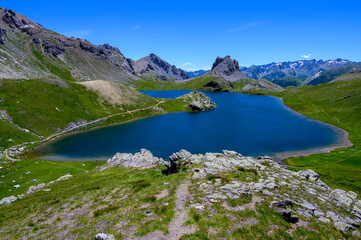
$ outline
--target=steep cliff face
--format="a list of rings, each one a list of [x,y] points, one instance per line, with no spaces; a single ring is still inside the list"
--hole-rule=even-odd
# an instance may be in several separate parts
[[[231,56],[226,56],[225,58],[217,57],[217,58],[213,64],[212,68],[210,72],[210,73],[214,75],[218,75],[231,82],[236,81],[242,79],[248,79],[248,78],[245,74],[240,71],[239,63],[235,60],[230,57]]]
[[[140,75],[155,74],[176,80],[182,80],[189,79],[190,77],[185,71],[170,64],[159,57],[152,53],[148,56],[140,59],[134,62],[133,66],[136,74]]]

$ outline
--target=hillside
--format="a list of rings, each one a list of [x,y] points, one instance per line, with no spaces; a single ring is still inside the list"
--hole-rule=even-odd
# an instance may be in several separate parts
[[[349,132],[351,141],[354,145],[350,148],[338,149],[326,154],[316,154],[304,157],[286,159],[286,163],[299,169],[311,168],[318,172],[329,185],[336,187],[340,187],[356,191],[361,193],[361,166],[360,162],[361,150],[361,104],[361,78],[357,80],[340,81],[314,86],[305,86],[294,88],[286,88],[283,92],[272,94],[282,98],[286,105],[299,112],[311,118],[319,120],[339,127]]]
[[[346,74],[350,75],[344,79],[357,79],[357,77],[358,76],[354,77],[357,72],[358,71],[354,72],[356,70],[361,69],[361,63],[356,63],[358,64],[352,64],[345,66],[329,70],[326,70],[319,73],[315,75],[308,79],[306,80],[304,84],[313,85],[317,85],[330,82],[338,78],[342,80],[342,75]]]
[[[0,26],[2,33],[2,41],[0,45],[0,78],[5,79],[40,79],[53,78],[81,80],[106,79],[114,81],[126,82],[130,79],[136,79],[135,73],[129,61],[118,49],[105,44],[101,46],[96,46],[82,39],[69,38],[51,31],[28,19],[24,16],[11,10],[0,9]]]
[[[288,170],[268,157],[251,158],[232,151],[225,150],[221,153],[192,154],[184,150],[173,154],[169,163],[157,158],[149,151],[142,148],[141,152],[133,154],[119,153],[93,170],[94,162],[84,162],[82,168],[89,171],[80,173],[74,169],[52,182],[37,182],[17,198],[7,198],[5,204],[0,205],[0,231],[3,239],[23,238],[56,239],[93,239],[100,233],[113,239],[217,239],[223,238],[242,239],[289,239],[293,238],[320,239],[326,237],[337,239],[361,236],[357,229],[360,225],[361,207],[356,193],[339,189],[331,189],[319,179],[319,175],[311,170],[295,172]],[[25,175],[20,161],[6,171],[6,180],[16,175],[30,179],[36,176],[31,172]],[[34,173],[44,163],[40,161],[34,164]],[[16,168],[20,169],[20,173],[12,173],[8,170]]]

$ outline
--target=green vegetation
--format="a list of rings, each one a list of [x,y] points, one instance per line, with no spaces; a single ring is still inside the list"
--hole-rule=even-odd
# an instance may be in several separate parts
[[[84,86],[76,83],[60,80],[0,80],[0,108],[5,111],[11,117],[11,123],[5,118],[0,119],[0,129],[1,133],[0,142],[0,147],[4,148],[25,142],[39,140],[40,137],[30,134],[33,133],[45,137],[65,129],[71,122],[75,123],[89,121],[110,116],[110,117],[85,128],[126,121],[136,118],[160,114],[168,112],[183,111],[187,111],[187,103],[190,99],[161,99],[153,98],[138,92],[122,84],[114,84],[112,88],[119,91],[121,102],[112,103],[101,94],[95,91],[90,90]],[[17,125],[30,131],[30,133],[18,129],[12,122]]]
[[[350,139],[354,145],[352,148],[337,149],[327,154],[316,154],[305,157],[291,158],[284,161],[288,164],[297,168],[297,170],[309,168],[313,169],[320,174],[322,179],[332,187],[339,187],[345,189],[354,190],[361,194],[361,98],[361,80],[342,81],[314,86],[306,86],[294,88],[288,88],[283,92],[273,94],[282,98],[287,105],[296,111],[301,113],[309,117],[334,125],[343,129],[350,133]]]
[[[72,174],[77,174],[86,171],[92,170],[94,167],[105,163],[97,161],[79,162],[61,162],[45,160],[32,160],[25,160],[12,162],[8,161],[1,162],[0,165],[2,168],[0,171],[0,199],[12,195],[16,196],[24,193],[28,190],[31,185],[36,185],[40,183],[47,183],[56,179],[68,173]],[[13,186],[18,184],[20,187],[16,189]],[[33,179],[39,180],[36,182],[32,182]]]
[[[279,78],[273,81],[272,82],[282,87],[295,86],[295,87],[301,85],[302,83],[306,78],[301,78],[289,76],[284,76],[286,77]]]
[[[361,64],[357,63],[359,64],[352,64],[337,68],[328,70],[322,71],[319,76],[308,83],[308,85],[317,85],[330,82],[338,77],[351,71],[355,69],[359,69],[361,68]]]
[[[178,184],[186,178],[187,172],[166,176],[161,173],[162,167],[142,170],[117,167],[100,172],[95,170],[87,172],[83,172],[92,168],[102,163],[94,162],[53,162],[33,160],[25,160],[9,166],[3,179],[19,179],[18,176],[23,176],[19,183],[22,189],[30,187],[27,181],[37,175],[40,181],[36,184],[50,180],[52,174],[59,176],[69,172],[75,175],[68,180],[55,183],[49,186],[49,191],[41,191],[27,196],[8,206],[0,205],[0,232],[3,237],[8,236],[18,238],[28,235],[36,227],[36,238],[46,239],[63,236],[67,234],[84,238],[94,238],[98,230],[114,234],[118,239],[122,239],[122,234],[136,229],[133,233],[140,236],[158,230],[166,234],[168,233],[168,225],[175,215],[175,191]],[[157,195],[164,190],[168,191],[159,200]],[[29,175],[23,174],[29,168],[33,170]],[[2,189],[0,194],[4,195],[7,190]],[[46,173],[46,167],[53,165]],[[16,193],[24,192],[18,189]],[[4,189],[8,188],[7,182]]]
[[[232,91],[231,85],[225,80],[221,77],[215,76],[208,74],[206,74],[195,78],[189,81],[177,83],[173,82],[165,81],[157,81],[150,79],[144,79],[138,80],[133,83],[135,88],[138,90],[206,90],[204,91],[211,90],[210,87],[206,85],[212,82],[218,83],[220,89],[219,91]]]

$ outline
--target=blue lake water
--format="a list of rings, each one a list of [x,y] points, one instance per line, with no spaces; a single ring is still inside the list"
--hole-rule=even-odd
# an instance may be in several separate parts
[[[112,156],[117,152],[128,152],[133,153],[138,152],[142,147],[152,151],[155,156],[166,158],[174,152],[185,149],[192,153],[219,152],[224,149],[234,150],[248,156],[271,155],[287,151],[295,151],[328,146],[338,142],[340,133],[338,129],[329,126],[303,116],[286,107],[279,98],[268,96],[258,96],[235,93],[210,93],[206,93],[217,105],[217,109],[205,112],[195,113],[173,113],[141,119],[126,123],[99,128],[92,130],[66,136],[46,144],[38,148],[37,152],[45,155],[41,158],[57,160],[71,160],[106,159]],[[174,91],[144,91],[143,93],[154,97],[175,98],[191,91],[185,90],[176,90]]]

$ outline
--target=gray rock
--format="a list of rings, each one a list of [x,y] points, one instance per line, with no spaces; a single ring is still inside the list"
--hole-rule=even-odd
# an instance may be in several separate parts
[[[318,174],[314,171],[310,169],[302,171],[300,171],[298,172],[299,176],[300,176],[307,180],[317,181],[319,178],[319,174]]]
[[[1,29],[0,27],[0,45],[4,45],[5,43],[6,37],[5,37],[7,33],[8,32],[4,29]]]
[[[141,149],[141,152],[136,153],[133,155],[134,154],[124,153],[118,153],[108,160],[106,166],[101,169],[102,170],[106,169],[107,168],[115,166],[134,167],[140,167],[156,165],[156,164],[161,163],[160,159],[156,157],[153,157],[153,155],[150,151],[145,149]]]
[[[271,202],[270,205],[273,206],[280,208],[285,208],[289,206],[292,207],[294,205],[294,201],[289,199],[286,199],[282,200],[276,200]]]
[[[4,204],[7,205],[8,205],[16,201],[17,199],[17,197],[13,196],[8,196],[10,197],[6,197],[1,200],[0,201],[0,205]]]
[[[192,99],[192,101],[189,105],[189,108],[190,110],[195,112],[206,111],[214,109],[217,107],[215,103],[213,103],[209,97],[203,93],[196,91],[194,91],[190,93],[186,95],[184,95]]]
[[[324,223],[327,223],[325,224],[332,222],[330,220],[324,217],[320,217],[318,220]]]
[[[337,229],[341,231],[345,232],[349,230],[354,229],[354,227],[350,225],[345,222],[341,221],[336,221],[335,220],[334,225],[336,228]]]
[[[16,185],[12,186],[16,189],[20,187],[20,185],[18,184]]]
[[[336,221],[340,218],[337,214],[332,211],[328,211],[326,214],[326,217],[329,218],[333,219],[333,221]]]
[[[207,196],[208,200],[212,203],[221,202],[219,201],[223,200],[228,198],[224,195],[220,193],[216,192],[212,194]]]
[[[347,216],[344,218],[344,219],[346,223],[351,225],[355,227],[359,227],[360,225],[360,223],[359,223]]]
[[[298,216],[291,213],[293,213],[291,209],[286,209],[282,211],[281,214],[284,219],[288,222],[290,223],[294,223],[298,222]]]
[[[317,217],[324,217],[325,216],[324,212],[320,211],[314,211],[314,215]]]
[[[351,199],[355,201],[356,199],[357,201],[358,195],[358,194],[352,191],[350,191],[346,193],[346,196]]]
[[[101,233],[100,233],[96,235],[95,240],[115,240],[114,236],[109,234]]]
[[[27,194],[32,194],[41,190],[46,187],[46,184],[44,183],[42,183],[36,186],[30,186],[27,192]]]
[[[352,232],[352,236],[356,238],[356,239],[360,239],[361,237],[361,233],[360,232],[355,230],[355,231]]]
[[[315,206],[310,203],[309,204],[306,200],[305,202],[301,204],[301,206],[311,211],[315,211],[316,207],[315,209]]]

